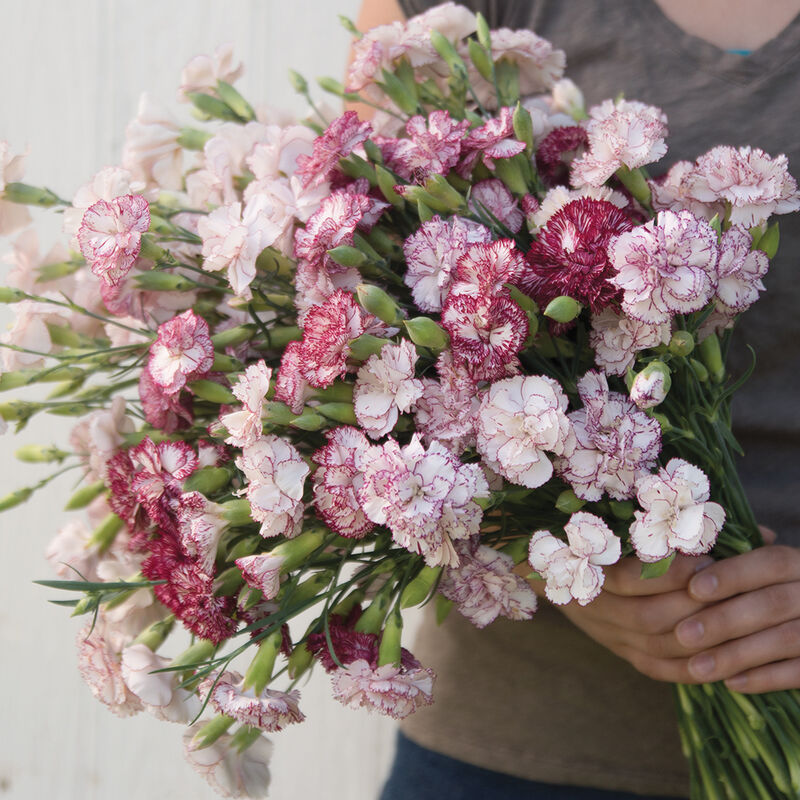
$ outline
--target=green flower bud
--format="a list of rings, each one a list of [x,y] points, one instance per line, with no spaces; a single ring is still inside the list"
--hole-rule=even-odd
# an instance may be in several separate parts
[[[378,183],[376,175],[376,166],[352,152],[347,158],[340,159],[339,166],[345,174],[354,179],[363,178],[367,179],[372,187],[376,186]]]
[[[357,588],[337,603],[331,610],[331,614],[340,616],[347,617],[355,606],[363,602],[365,595],[363,588]]]
[[[244,579],[241,572],[237,566],[232,566],[217,575],[214,581],[214,595],[218,597],[230,597],[236,594],[241,588],[244,583]]]
[[[287,661],[288,672],[290,679],[295,680],[300,677],[311,667],[313,660],[313,655],[308,649],[305,643],[301,643],[294,648]]]
[[[341,97],[345,94],[345,89],[342,83],[330,77],[321,77],[317,79],[318,85],[326,92]]]
[[[367,139],[363,144],[364,149],[368,159],[376,165],[383,165],[383,155],[381,149],[376,143],[369,139]]]
[[[318,405],[314,407],[314,410],[328,419],[343,424],[357,426],[358,422],[354,410],[353,402],[332,402]]]
[[[514,132],[516,139],[524,143],[530,151],[533,147],[533,132],[532,119],[529,111],[518,102],[515,108],[512,119]]]
[[[629,191],[637,201],[646,206],[650,205],[651,197],[651,192],[645,176],[641,168],[631,170],[624,166],[619,167],[615,174],[620,181]]]
[[[318,400],[328,402],[335,402],[352,403],[354,388],[354,384],[338,380],[329,386],[322,389],[315,390],[314,397]]]
[[[210,721],[201,727],[192,739],[192,748],[195,750],[201,750],[209,747],[215,743],[221,736],[225,734],[234,723],[235,719],[229,716],[220,714],[216,716]]]
[[[134,280],[135,285],[139,288],[150,291],[188,291],[196,285],[191,281],[178,274],[157,270],[153,270],[148,272],[144,272],[137,275]]]
[[[157,262],[165,258],[167,255],[166,251],[159,245],[156,242],[152,235],[148,234],[141,237],[141,243],[139,255],[141,259],[151,260]]]
[[[388,341],[382,338],[376,337],[370,334],[363,334],[350,342],[350,355],[354,360],[361,361],[365,361],[372,355],[379,355],[383,347]]]
[[[284,559],[281,569],[281,573],[287,573],[302,565],[311,554],[321,546],[325,539],[325,529],[317,528],[305,531],[294,538],[281,543],[272,549],[269,553]]]
[[[301,415],[294,417],[289,424],[294,427],[307,431],[315,431],[319,430],[325,426],[325,419],[310,408],[305,408]]]
[[[35,283],[46,283],[67,276],[76,272],[85,263],[81,260],[76,259],[64,262],[58,262],[42,265],[37,269],[38,275]]]
[[[405,199],[393,189],[397,184],[399,179],[394,174],[384,167],[379,165],[375,167],[375,174],[378,186],[386,201],[390,203],[397,208],[402,208],[405,204]]]
[[[21,183],[14,182],[6,184],[2,196],[4,200],[20,204],[47,207],[63,203],[58,196],[51,191],[42,187],[36,187]]]
[[[519,76],[519,70],[516,64],[508,59],[503,58],[495,64],[495,76],[498,93],[498,105],[503,106],[514,107],[520,99]]]
[[[336,263],[342,266],[351,267],[359,267],[366,263],[368,259],[364,253],[352,246],[343,245],[326,251],[329,257]]]
[[[704,364],[696,359],[690,357],[689,364],[697,379],[701,382],[707,382],[709,379],[709,374],[708,370]]]
[[[473,39],[468,39],[468,50],[469,56],[478,73],[487,81],[493,81],[493,64],[490,53],[477,41]]]
[[[405,113],[412,116],[418,112],[418,101],[416,88],[401,80],[394,74],[384,69],[382,73],[383,82],[379,85],[387,96]]]
[[[0,303],[6,304],[19,302],[29,296],[24,292],[16,288],[4,287],[0,287]]]
[[[391,664],[400,666],[401,656],[402,618],[398,609],[387,618],[380,642],[378,657],[378,665]]]
[[[280,628],[262,639],[258,647],[258,651],[247,670],[244,679],[243,688],[248,689],[252,687],[257,696],[261,694],[269,683],[277,656],[280,650],[282,638]]]
[[[198,665],[202,664],[212,658],[216,650],[215,644],[207,640],[199,639],[170,662],[170,667],[185,667],[193,669]]]
[[[715,333],[711,333],[700,343],[698,349],[700,358],[708,370],[711,378],[715,383],[721,383],[725,377],[725,368],[722,356],[719,340]]]
[[[30,498],[34,491],[33,487],[26,487],[14,491],[0,498],[0,511],[4,511],[17,506],[25,502]]]
[[[219,96],[240,119],[247,122],[255,120],[256,116],[254,109],[237,90],[230,84],[218,79],[216,90]]]
[[[400,608],[406,608],[415,606],[423,602],[429,595],[432,589],[442,572],[442,567],[436,567],[424,566],[413,580],[408,583],[402,593],[400,599]]]
[[[262,737],[262,733],[260,729],[256,727],[246,726],[242,726],[232,737],[230,743],[230,747],[242,753]]]
[[[437,594],[435,601],[435,609],[436,621],[438,625],[442,624],[454,607],[454,602],[445,598],[442,594]]]
[[[193,105],[197,112],[195,115],[202,119],[218,119],[236,122],[240,121],[239,116],[222,100],[207,94],[196,92],[190,92],[185,94]]]
[[[356,292],[359,302],[364,309],[388,325],[393,325],[401,315],[399,307],[392,297],[378,286],[367,284],[361,284],[357,287]]]
[[[198,151],[203,149],[207,141],[212,138],[212,134],[195,128],[182,127],[176,142],[183,148],[187,150]]]
[[[277,350],[283,350],[290,341],[298,341],[302,340],[302,332],[300,328],[296,326],[277,326],[269,329],[269,336],[268,345],[270,349]]]
[[[36,373],[32,371],[14,371],[0,374],[0,391],[8,390],[18,388],[35,382]]]
[[[466,208],[466,198],[453,187],[443,175],[437,174],[433,174],[425,182],[425,189],[435,198],[448,206],[449,210],[456,211]]]
[[[417,200],[417,212],[419,219],[421,223],[429,221],[434,217],[434,211],[421,200]]]
[[[427,208],[440,213],[447,213],[453,210],[448,203],[436,197],[424,187],[415,185],[409,185],[404,188],[403,198],[411,203],[423,203]]]
[[[293,89],[298,93],[304,95],[308,94],[308,84],[305,78],[299,73],[291,69],[288,71],[289,81]]]
[[[207,466],[199,469],[194,472],[184,481],[183,488],[184,492],[192,492],[196,491],[206,496],[213,494],[222,490],[228,486],[231,480],[230,472],[222,467]]]
[[[494,172],[516,196],[521,196],[529,192],[529,183],[532,178],[532,174],[530,163],[524,154],[519,154],[511,158],[498,159],[495,161]]]
[[[212,371],[217,372],[229,373],[241,370],[243,366],[241,362],[223,353],[215,352],[212,367]],[[211,401],[214,402],[236,402],[236,399],[224,401]],[[205,381],[206,384],[211,381]],[[195,381],[197,384],[199,381]]]
[[[281,426],[288,425],[296,416],[286,404],[278,401],[264,402],[262,417],[265,423],[275,426]]]
[[[125,523],[114,513],[110,513],[104,519],[94,530],[89,540],[89,545],[97,548],[100,553],[105,552],[113,542],[116,536],[123,527]]]
[[[278,251],[271,247],[266,247],[258,256],[256,260],[256,267],[257,271],[271,276],[293,278],[295,269],[295,263],[290,259]]]
[[[393,583],[390,580],[381,588],[374,598],[372,602],[363,613],[356,623],[354,628],[357,632],[366,633],[373,633],[377,634],[380,631],[389,608]]]
[[[199,379],[189,383],[187,387],[194,395],[204,400],[217,404],[236,404],[238,401],[229,388],[210,380],[204,379]]]
[[[35,413],[43,408],[42,404],[25,401],[8,401],[10,402],[0,403],[0,418],[6,421],[25,421]]]
[[[227,347],[239,345],[252,339],[255,331],[255,325],[239,325],[213,335],[211,338],[212,343],[215,349],[222,350]]]
[[[586,501],[578,497],[572,489],[568,489],[561,492],[556,500],[555,507],[564,514],[572,514],[577,512],[584,506]]]
[[[301,583],[295,584],[288,583],[284,585],[279,593],[279,598],[283,599],[291,597],[291,603],[296,606],[302,605],[320,595],[329,585],[334,576],[333,570],[322,570],[315,573]]]
[[[78,348],[85,345],[89,345],[92,341],[85,336],[75,331],[69,325],[58,325],[51,323],[46,323],[50,339],[53,344],[58,346],[70,348]]]
[[[104,482],[100,480],[79,489],[72,495],[65,506],[65,510],[77,510],[85,507],[106,490]]]
[[[16,450],[15,455],[18,460],[28,463],[49,463],[54,461],[61,462],[71,454],[52,445],[51,446],[28,444]]]
[[[547,317],[559,323],[567,323],[573,321],[581,313],[582,305],[572,298],[568,296],[560,296],[555,298],[548,304],[543,313]]]
[[[405,320],[404,325],[412,342],[416,345],[428,348],[437,354],[449,346],[450,338],[447,332],[431,318],[423,316]]]
[[[758,243],[758,249],[764,252],[770,260],[774,258],[778,249],[780,238],[778,222],[775,222],[768,227],[766,231],[760,239]]]
[[[650,415],[660,424],[662,432],[663,433],[670,431],[673,427],[668,418],[663,414],[659,412],[650,412]]]
[[[163,620],[157,621],[141,632],[134,640],[132,644],[143,644],[149,648],[152,652],[156,652],[165,641],[174,626],[175,618],[171,615]]]
[[[489,25],[486,19],[482,13],[478,12],[476,15],[476,31],[479,43],[489,52],[491,49],[491,38]]]
[[[673,334],[669,343],[669,352],[677,356],[685,357],[691,354],[695,344],[693,335],[687,331],[678,330]]]

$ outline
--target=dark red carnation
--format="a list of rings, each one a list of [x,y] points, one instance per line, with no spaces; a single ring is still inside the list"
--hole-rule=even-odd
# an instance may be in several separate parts
[[[609,260],[607,245],[614,236],[632,229],[633,224],[626,214],[610,202],[584,197],[566,204],[549,219],[528,253],[528,267],[518,280],[518,286],[544,308],[555,297],[566,295],[589,307],[594,314],[599,312],[621,296],[620,290],[609,281],[615,271]]]
[[[577,126],[556,128],[544,137],[536,151],[536,163],[539,174],[546,186],[551,187],[558,185],[569,185],[569,175],[570,165],[573,159],[581,154],[588,143],[588,136],[584,128]]]

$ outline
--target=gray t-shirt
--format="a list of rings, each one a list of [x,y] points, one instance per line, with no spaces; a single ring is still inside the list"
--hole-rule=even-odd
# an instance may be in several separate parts
[[[670,687],[645,678],[570,625],[559,613],[543,604],[531,623],[498,622],[479,632],[454,613],[440,629],[428,617],[413,652],[438,672],[435,704],[410,717],[403,730],[417,742],[462,760],[535,780],[631,791],[657,796],[687,793],[687,770],[679,750]],[[583,89],[588,106],[618,94],[663,108],[669,118],[668,154],[660,163],[647,167],[653,176],[664,173],[675,160],[693,160],[717,144],[759,146],[771,155],[786,154],[795,176],[800,173],[800,16],[774,39],[748,56],[728,53],[679,29],[651,0],[481,0],[464,4],[485,14],[491,27],[530,28],[567,53],[567,75]],[[768,290],[737,324],[731,364],[741,370],[749,358],[744,344],[751,344],[759,355],[755,372],[734,403],[734,427],[747,455],[739,462],[742,478],[759,521],[777,530],[781,540],[800,545],[800,437],[800,279],[800,213],[781,218],[781,247],[764,282]],[[407,16],[437,4],[424,0],[399,0]]]

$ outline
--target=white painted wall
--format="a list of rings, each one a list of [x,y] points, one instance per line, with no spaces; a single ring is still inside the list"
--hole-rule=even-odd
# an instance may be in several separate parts
[[[173,108],[180,70],[192,55],[211,52],[221,42],[232,41],[247,70],[239,86],[249,99],[304,111],[285,79],[290,65],[308,77],[342,74],[349,36],[338,26],[337,12],[356,17],[359,0],[227,0],[2,0],[3,45],[0,49],[0,139],[10,140],[15,152],[31,146],[25,180],[33,184],[46,184],[67,198],[101,167],[118,162],[125,125],[135,112],[139,93],[146,89]],[[120,721],[91,696],[76,670],[75,638],[81,623],[45,601],[56,593],[31,585],[34,578],[52,577],[42,554],[46,543],[69,516],[61,510],[71,488],[69,480],[0,518],[0,797],[28,800],[159,800],[216,796],[182,759],[181,729],[145,715]],[[374,800],[394,748],[391,722],[341,707],[328,697],[327,679],[320,673],[304,691],[303,707],[309,722],[275,736],[272,797],[281,800],[312,796],[321,800]],[[21,436],[0,438],[0,493],[35,482],[45,471],[14,461],[12,453],[23,442],[66,442],[71,420],[41,416]],[[49,243],[59,228],[51,223],[43,228]],[[8,310],[0,306],[0,329],[9,322]],[[1,241],[0,252],[8,250],[8,241]],[[0,285],[7,266],[0,264]]]

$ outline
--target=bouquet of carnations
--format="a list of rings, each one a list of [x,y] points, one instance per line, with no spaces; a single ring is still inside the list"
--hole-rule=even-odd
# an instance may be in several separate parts
[[[642,168],[666,154],[667,119],[658,108],[620,98],[585,110],[580,90],[563,77],[565,54],[530,31],[490,30],[480,16],[450,3],[408,21],[358,34],[346,84],[321,80],[324,90],[375,109],[370,123],[351,109],[329,122],[319,113],[302,124],[277,125],[261,118],[233,85],[241,71],[228,48],[188,63],[179,94],[199,122],[183,128],[145,98],[127,133],[121,166],[103,169],[67,203],[51,191],[20,183],[21,163],[1,144],[0,227],[5,234],[27,222],[25,203],[62,210],[69,248],[39,257],[29,231],[15,240],[15,268],[0,298],[16,308],[16,320],[4,338],[2,390],[56,382],[46,399],[5,401],[0,416],[20,429],[40,412],[76,417],[69,448],[25,447],[22,460],[56,462],[80,477],[68,509],[86,509],[89,525],[75,520],[60,531],[47,552],[62,580],[41,582],[79,595],[60,602],[89,619],[78,638],[79,667],[94,695],[122,717],[142,711],[184,725],[187,760],[225,797],[263,797],[268,784],[269,734],[304,720],[296,684],[317,661],[327,671],[337,700],[400,718],[433,701],[434,675],[401,644],[403,609],[433,601],[440,618],[454,608],[481,628],[500,615],[526,621],[536,610],[536,594],[522,575],[536,574],[552,603],[588,603],[602,591],[604,567],[632,554],[641,560],[644,578],[665,572],[676,552],[724,557],[762,544],[735,471],[729,408],[737,384],[726,380],[725,356],[735,318],[757,299],[779,236],[771,217],[800,207],[785,158],[750,148],[718,147],[653,182]],[[796,797],[800,788],[800,705],[794,692],[745,697],[715,684],[678,687],[681,729],[697,798]],[[51,478],[2,499],[4,509],[26,500]],[[306,81],[293,73],[295,88],[311,100]]]

